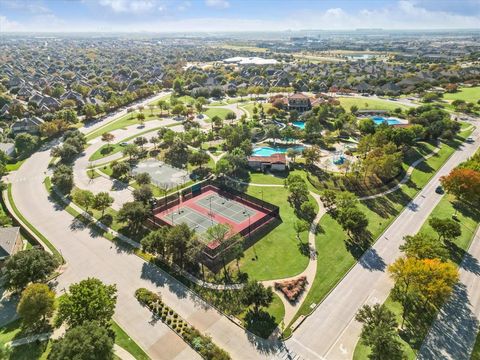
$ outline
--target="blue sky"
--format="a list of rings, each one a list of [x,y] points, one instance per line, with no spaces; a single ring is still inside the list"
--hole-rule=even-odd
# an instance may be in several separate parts
[[[353,0],[184,0],[0,0],[0,32],[25,31],[65,31],[141,32],[258,31],[269,31],[311,29],[331,30],[364,28],[411,29],[480,28],[480,0],[371,0],[367,1]]]

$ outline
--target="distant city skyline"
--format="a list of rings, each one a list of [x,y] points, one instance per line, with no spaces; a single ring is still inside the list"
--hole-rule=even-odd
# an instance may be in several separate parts
[[[367,28],[379,28],[396,30],[407,29],[478,29],[480,22],[480,0],[460,0],[456,1],[440,0],[387,0],[351,1],[313,0],[306,1],[266,0],[254,1],[244,0],[57,0],[0,0],[0,33],[17,32],[160,32],[164,33],[181,32],[272,31],[299,30],[343,30]]]

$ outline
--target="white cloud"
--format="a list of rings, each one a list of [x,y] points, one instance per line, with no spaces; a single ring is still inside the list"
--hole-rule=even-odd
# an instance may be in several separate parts
[[[26,12],[37,15],[40,14],[48,14],[52,11],[46,6],[45,6],[43,2],[39,0],[0,0],[0,5],[6,8],[18,11]]]
[[[205,4],[210,7],[220,8],[224,8],[223,9],[230,7],[230,3],[226,0],[205,0]]]
[[[189,1],[184,1],[184,2],[179,5],[178,5],[177,9],[180,11],[185,11],[189,8],[191,7],[191,2]]]
[[[100,0],[100,5],[111,8],[114,12],[121,13],[133,12],[134,13],[141,13],[145,12],[154,8],[156,4],[156,2],[152,0]]]
[[[8,20],[5,16],[1,15],[0,16],[0,33],[3,32],[8,32],[17,31],[21,30],[21,26],[17,22]]]

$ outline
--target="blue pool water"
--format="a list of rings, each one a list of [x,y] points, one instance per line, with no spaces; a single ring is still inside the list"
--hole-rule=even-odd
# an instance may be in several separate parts
[[[284,154],[285,153],[291,148],[295,149],[301,152],[304,148],[304,146],[298,145],[300,146],[286,147],[282,147],[278,146],[274,147],[261,147],[253,149],[253,151],[252,155],[255,156],[270,156],[276,153],[280,153]]]
[[[299,121],[295,121],[291,124],[294,124],[292,125],[303,130],[304,128],[305,130],[305,122]]]
[[[377,125],[387,122],[388,125],[393,125],[402,124],[402,123],[399,119],[393,118],[387,118],[379,116],[375,116],[371,118]]]

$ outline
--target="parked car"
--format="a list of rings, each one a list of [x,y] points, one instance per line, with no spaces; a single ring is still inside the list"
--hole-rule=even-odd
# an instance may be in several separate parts
[[[474,143],[474,139],[472,137],[468,137],[465,141],[465,142],[470,143]]]
[[[436,193],[439,194],[444,194],[444,190],[442,186],[437,186],[435,190]]]
[[[120,146],[124,147],[128,145],[128,143],[127,142],[123,142],[119,144],[121,145]]]

